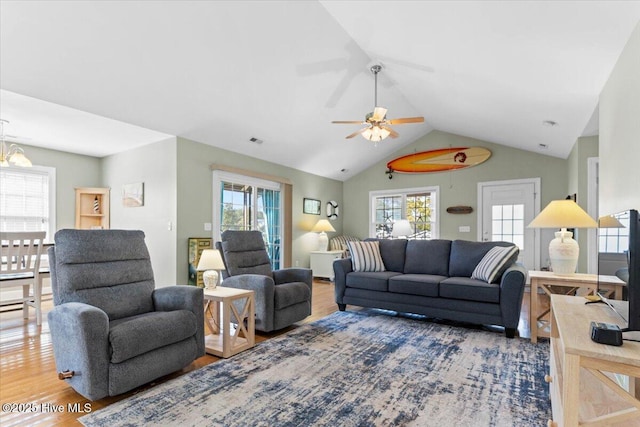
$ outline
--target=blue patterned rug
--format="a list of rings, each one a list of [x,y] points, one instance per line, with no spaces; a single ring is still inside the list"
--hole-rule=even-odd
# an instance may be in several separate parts
[[[351,426],[542,426],[552,417],[548,389],[542,378],[548,370],[547,360],[549,348],[547,343],[531,344],[529,340],[504,338],[504,334],[392,316],[386,313],[368,311],[364,312],[338,312],[286,334],[260,343],[254,348],[226,360],[214,363],[116,403],[79,419],[86,426]]]

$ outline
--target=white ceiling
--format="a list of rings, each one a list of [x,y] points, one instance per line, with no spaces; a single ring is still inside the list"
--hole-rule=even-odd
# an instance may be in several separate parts
[[[0,116],[12,122],[4,130],[26,144],[102,157],[176,135],[331,178],[345,180],[435,129],[537,152],[541,143],[549,147],[542,153],[566,159],[578,136],[597,133],[597,106],[599,94],[634,27],[640,22],[640,1],[455,1],[297,1],[0,1]],[[384,141],[376,146],[360,137],[345,141],[344,136],[358,129],[358,125],[335,125],[332,120],[360,120],[373,108],[373,78],[368,68],[375,62],[385,66],[379,80],[378,103],[389,109],[388,118],[424,115],[426,123],[395,126],[401,137]],[[259,145],[249,143],[251,136],[265,141]],[[542,126],[544,120],[556,121],[558,126]]]

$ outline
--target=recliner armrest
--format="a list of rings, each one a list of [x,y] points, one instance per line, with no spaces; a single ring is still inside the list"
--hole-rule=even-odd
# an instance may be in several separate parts
[[[313,281],[312,276],[312,270],[305,268],[286,268],[282,269],[273,271],[273,275],[275,283],[276,284],[296,282],[302,282],[307,283],[310,287]]]
[[[87,304],[75,302],[69,302],[54,307],[48,314],[48,321],[53,343],[54,354],[57,371],[74,371],[75,375],[71,378],[66,380],[82,395],[91,400],[97,400],[109,395],[109,362],[110,358],[108,337],[109,331],[109,318],[103,310]]]
[[[303,268],[287,268],[273,271],[274,280],[276,285],[285,283],[298,282],[302,282],[306,284],[309,288],[310,294],[312,297],[313,275],[311,269]],[[310,298],[309,303],[311,304],[312,300]]]
[[[197,327],[196,338],[198,347],[196,357],[204,356],[205,352],[204,331],[204,314],[203,310],[204,304],[203,289],[192,286],[182,285],[176,285],[154,289],[152,294],[155,310],[160,311],[188,310],[194,313]]]
[[[232,276],[224,279],[222,286],[227,287],[254,291],[256,318],[263,319],[270,324],[263,325],[263,330],[274,330],[273,319],[273,315],[275,308],[275,281],[270,277],[262,275],[250,274],[242,274],[244,275]]]

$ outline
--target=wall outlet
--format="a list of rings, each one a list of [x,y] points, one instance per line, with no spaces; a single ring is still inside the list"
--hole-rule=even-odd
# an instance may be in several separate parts
[[[470,226],[459,226],[459,232],[470,232],[471,230]]]
[[[212,231],[212,223],[204,223],[204,230],[207,231]]]

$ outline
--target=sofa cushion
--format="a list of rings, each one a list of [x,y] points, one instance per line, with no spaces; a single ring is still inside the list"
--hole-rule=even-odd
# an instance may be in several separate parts
[[[111,350],[111,363],[119,363],[158,348],[178,342],[195,335],[197,327],[196,317],[193,312],[186,310],[176,310],[174,311],[158,311],[116,320],[110,322],[109,339]]]
[[[439,240],[412,240],[408,241],[406,251],[406,257],[404,267],[404,273],[413,274],[426,274],[444,276],[448,276],[451,241],[447,240]]]
[[[405,260],[405,252],[407,244],[407,239],[379,239],[380,252],[386,269],[387,271],[403,272]]]
[[[351,255],[353,272],[377,272],[386,271],[385,266],[380,253],[379,242],[377,241],[369,241],[365,242],[347,242],[348,247]]]
[[[496,284],[492,284],[479,280],[466,277],[451,277],[440,282],[439,293],[440,297],[454,299],[495,303],[500,303],[500,286]]]
[[[378,291],[388,291],[388,278],[401,274],[396,272],[385,271],[383,272],[352,272],[347,275],[346,282],[347,287],[357,288]]]
[[[504,272],[517,258],[519,251],[518,247],[514,245],[513,246],[503,247],[494,247],[489,250],[475,268],[472,274],[471,278],[485,281],[492,284],[496,279],[500,277]]]
[[[456,240],[451,243],[451,254],[449,262],[449,277],[465,277],[470,278],[475,268],[489,250],[496,246],[512,246],[514,243],[506,242],[476,242],[461,240]]]
[[[439,297],[439,283],[447,277],[445,276],[422,274],[402,274],[389,278],[388,286],[389,292],[434,297]]]
[[[275,285],[274,305],[276,310],[278,310],[303,302],[311,301],[311,291],[308,285],[303,282],[292,282]]]

